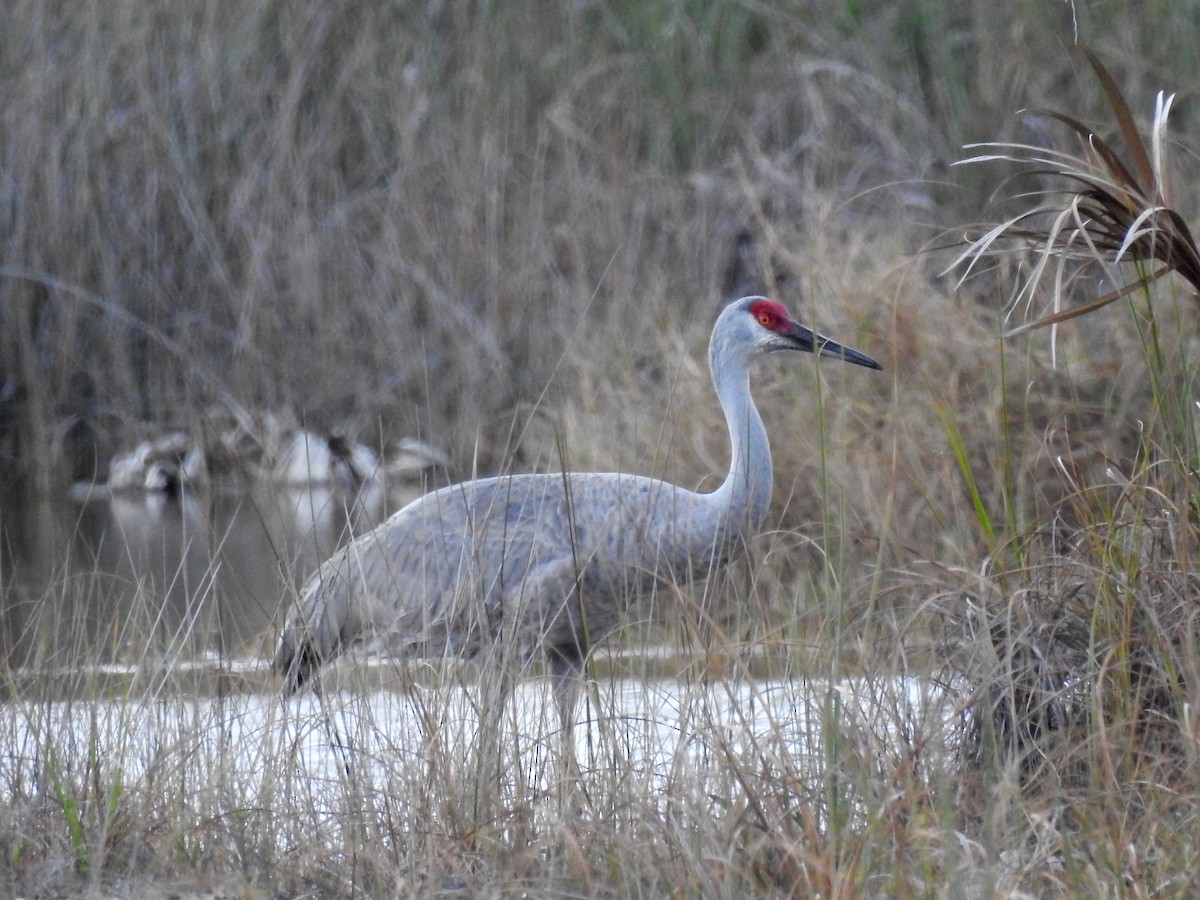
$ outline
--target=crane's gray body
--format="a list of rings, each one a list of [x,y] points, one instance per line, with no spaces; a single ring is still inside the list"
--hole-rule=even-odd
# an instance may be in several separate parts
[[[729,305],[717,320],[710,346],[710,368],[731,436],[731,468],[722,486],[710,493],[697,493],[660,480],[635,475],[593,473],[523,474],[473,480],[424,495],[334,555],[309,579],[284,626],[274,664],[294,691],[322,664],[357,644],[400,657],[493,655],[508,667],[543,654],[560,675],[578,668],[590,647],[622,623],[632,602],[659,581],[706,576],[729,561],[761,527],[771,497],[772,469],[766,434],[749,392],[748,367],[754,357],[779,349],[810,350],[878,368],[874,361],[792,323],[782,308],[758,298],[744,298]],[[756,300],[777,308],[790,332],[768,329],[755,319]]]
[[[662,578],[677,580],[703,576],[735,555],[744,533],[760,523],[771,487],[767,485],[746,524],[748,510],[733,509],[702,536],[691,525],[709,513],[704,497],[651,478],[612,474],[549,474],[502,476],[453,485],[418,499],[371,533],[357,539],[324,564],[304,588],[298,614],[289,625],[280,653],[290,659],[298,642],[306,641],[317,660],[330,659],[355,642],[368,641],[380,651],[409,658],[448,655],[471,657],[490,652],[498,641],[523,661],[544,651],[555,665],[576,665],[590,646],[621,624],[628,603]]]

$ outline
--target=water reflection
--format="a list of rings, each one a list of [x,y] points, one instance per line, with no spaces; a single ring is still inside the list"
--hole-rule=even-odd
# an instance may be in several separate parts
[[[352,497],[327,485],[281,485],[264,480],[246,492],[118,493],[80,505],[65,500],[0,497],[0,657],[11,666],[74,667],[80,663],[137,662],[151,656],[189,657],[207,653],[229,656],[262,655],[273,641],[275,623],[298,584],[348,537],[371,528],[422,488],[411,486]]]

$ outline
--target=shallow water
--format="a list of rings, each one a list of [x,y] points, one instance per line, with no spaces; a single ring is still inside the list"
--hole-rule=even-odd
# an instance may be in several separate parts
[[[413,493],[401,493],[390,502],[348,509],[342,496],[322,486],[292,487],[267,483],[245,492],[186,493],[178,497],[139,492],[76,503],[66,498],[0,497],[0,658],[14,668],[32,665],[68,667],[80,658],[95,663],[141,660],[147,654],[169,655],[173,659],[215,654],[234,656],[261,654],[296,586],[350,535],[370,528]]]
[[[425,789],[432,769],[459,770],[477,742],[480,721],[469,691],[447,685],[410,691],[340,692],[321,698],[311,694],[285,702],[263,694],[244,693],[200,700],[177,695],[84,703],[19,701],[0,704],[0,742],[11,750],[0,758],[0,786],[30,785],[45,775],[47,748],[54,753],[53,770],[82,777],[90,767],[101,767],[103,781],[132,786],[177,780],[191,792],[219,791],[222,803],[240,802],[252,807],[261,791],[303,788],[306,803],[331,806],[348,791],[347,774],[351,772],[355,790]],[[612,773],[634,780],[647,797],[682,783],[691,791],[724,793],[733,770],[741,780],[768,769],[799,778],[813,777],[830,764],[830,747],[890,747],[901,755],[915,734],[929,735],[949,721],[947,694],[929,683],[910,678],[858,679],[833,683],[815,680],[737,681],[691,686],[672,679],[615,679],[592,684],[586,702],[579,706],[572,749],[582,779],[613,789]],[[545,682],[534,679],[519,686],[502,723],[506,790],[516,795],[552,791],[561,773],[562,746],[554,701]]]

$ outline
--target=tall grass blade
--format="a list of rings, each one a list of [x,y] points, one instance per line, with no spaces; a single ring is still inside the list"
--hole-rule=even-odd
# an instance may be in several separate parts
[[[945,406],[940,405],[936,408],[938,416],[942,423],[949,448],[961,474],[970,499],[977,523],[990,548],[994,547],[996,540],[996,533],[977,484],[967,448],[960,430],[955,422],[951,413]]]

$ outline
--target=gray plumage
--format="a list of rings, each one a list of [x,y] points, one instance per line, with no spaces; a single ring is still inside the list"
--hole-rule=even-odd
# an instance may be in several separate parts
[[[797,325],[780,303],[749,296],[728,305],[717,319],[710,343],[710,369],[731,437],[731,466],[724,483],[712,493],[697,493],[657,479],[618,473],[517,474],[467,481],[423,496],[335,554],[309,579],[286,619],[274,663],[290,693],[308,681],[320,666],[356,644],[403,658],[455,655],[495,660],[508,688],[515,667],[542,656],[563,684],[578,670],[590,648],[621,624],[632,601],[658,582],[706,576],[732,559],[761,527],[772,493],[772,465],[766,433],[749,391],[748,369],[755,358],[781,349],[813,352],[878,369],[878,362]]]

